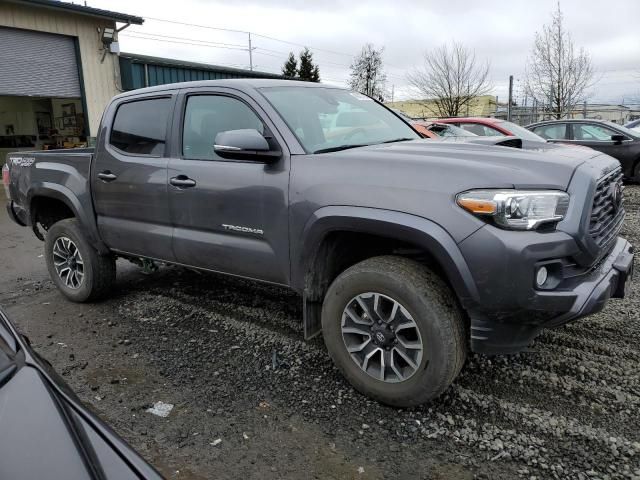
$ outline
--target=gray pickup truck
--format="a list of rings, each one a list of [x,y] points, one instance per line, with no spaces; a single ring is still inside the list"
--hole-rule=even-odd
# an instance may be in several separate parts
[[[115,97],[105,111],[95,149],[9,154],[3,177],[9,193],[8,212],[19,225],[30,226],[45,243],[45,256],[50,275],[62,293],[75,302],[91,301],[109,294],[115,282],[116,257],[160,261],[288,286],[302,295],[304,333],[308,339],[322,332],[330,357],[355,388],[378,400],[396,406],[416,405],[439,395],[455,380],[469,351],[491,354],[517,352],[526,348],[543,328],[555,327],[600,310],[610,297],[622,298],[633,266],[633,248],[618,235],[624,219],[621,170],[618,161],[593,150],[543,145],[532,150],[423,139],[397,115],[364,95],[317,84],[266,79],[184,83],[138,90]]]

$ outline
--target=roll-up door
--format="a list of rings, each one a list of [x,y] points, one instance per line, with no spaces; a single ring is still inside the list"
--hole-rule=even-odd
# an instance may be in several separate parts
[[[81,98],[81,90],[79,81],[74,39],[67,36],[24,30],[0,27],[0,95],[55,97],[61,98],[70,97]]]

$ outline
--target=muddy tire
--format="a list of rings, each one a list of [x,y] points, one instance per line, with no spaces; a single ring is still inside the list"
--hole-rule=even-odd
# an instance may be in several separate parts
[[[331,285],[325,297],[322,312],[322,327],[325,344],[332,359],[347,380],[360,392],[383,403],[397,407],[408,407],[418,405],[435,398],[447,389],[459,373],[466,359],[467,347],[465,319],[452,291],[440,277],[421,264],[406,258],[391,256],[383,256],[369,259],[355,265],[340,274]]]
[[[102,256],[88,243],[76,219],[65,219],[56,223],[48,230],[45,240],[45,257],[48,270],[51,278],[61,292],[70,300],[76,302],[86,302],[98,300],[107,296],[110,292],[115,281],[116,273],[115,259],[112,255]]]

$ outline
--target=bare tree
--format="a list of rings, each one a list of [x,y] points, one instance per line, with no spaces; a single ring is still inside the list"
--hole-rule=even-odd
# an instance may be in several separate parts
[[[562,12],[558,3],[557,9],[552,15],[552,24],[543,26],[542,32],[536,33],[534,46],[528,61],[526,72],[526,88],[528,95],[534,98],[540,105],[546,105],[551,116],[559,119],[565,116],[586,99],[587,89],[593,84],[594,72],[590,56],[582,47],[576,51],[570,33],[565,29]]]
[[[476,60],[475,52],[458,43],[450,45],[443,45],[433,51],[429,51],[424,54],[424,65],[408,73],[407,78],[408,82],[424,96],[434,107],[439,117],[455,117],[460,115],[466,107],[470,105],[475,98],[490,93],[491,87],[488,77],[489,71],[489,62],[481,63]]]
[[[385,88],[386,82],[386,75],[383,70],[383,54],[384,48],[377,49],[370,43],[364,46],[360,54],[356,57],[351,65],[351,77],[348,82],[350,88],[380,101],[384,101]]]

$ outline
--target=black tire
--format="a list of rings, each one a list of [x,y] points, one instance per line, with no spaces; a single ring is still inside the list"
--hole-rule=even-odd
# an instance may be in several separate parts
[[[112,255],[102,256],[88,243],[76,219],[65,219],[56,223],[48,230],[45,240],[45,257],[48,270],[51,278],[58,288],[69,300],[80,303],[98,300],[107,296],[110,292],[115,281],[116,273],[115,259]],[[57,240],[65,238],[70,239],[77,248],[82,259],[83,267],[83,279],[76,288],[69,287],[58,273],[54,264],[54,246]]]
[[[634,170],[634,175],[633,179],[636,183],[640,183],[640,159],[638,160],[637,161]]]
[[[322,325],[324,341],[331,358],[347,380],[359,391],[376,400],[395,407],[411,407],[427,402],[444,392],[458,375],[466,359],[467,345],[465,319],[452,291],[440,277],[421,264],[406,258],[391,256],[382,256],[365,260],[351,267],[339,275],[331,285],[325,297],[322,312]],[[352,358],[347,349],[341,330],[343,311],[353,298],[366,292],[376,292],[391,298],[401,304],[412,316],[422,339],[423,348],[422,359],[414,374],[404,380],[391,383],[375,378],[363,370]]]

